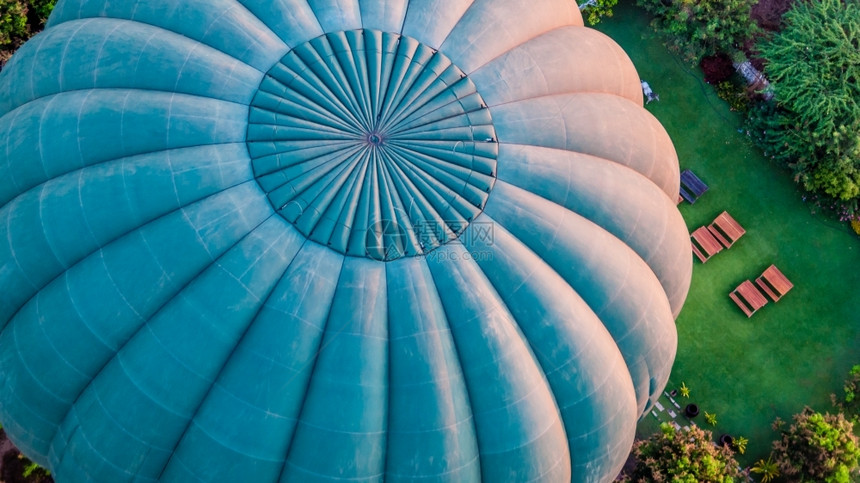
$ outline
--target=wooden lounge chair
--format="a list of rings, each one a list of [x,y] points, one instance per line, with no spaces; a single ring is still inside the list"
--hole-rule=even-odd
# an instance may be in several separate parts
[[[747,316],[749,318],[762,307],[767,304],[767,300],[749,280],[744,280],[736,289],[729,293],[729,296]]]
[[[747,316],[749,318],[754,314],[755,310],[753,309],[740,298],[735,291],[729,292],[729,296],[736,304]]]
[[[720,243],[707,228],[703,226],[695,230],[691,235],[692,242],[691,240],[692,251],[702,263],[704,263],[715,254],[721,251],[723,247]]]
[[[745,233],[745,229],[730,215],[724,210],[708,227],[709,231],[728,249]]]
[[[695,243],[691,243],[692,250],[694,254],[700,261],[700,262],[704,263],[711,257],[709,256],[705,255],[702,250],[697,247]]]
[[[756,279],[756,284],[775,302],[779,301],[785,294],[793,288],[793,284],[785,276],[775,265],[772,265],[763,272],[761,276]]]

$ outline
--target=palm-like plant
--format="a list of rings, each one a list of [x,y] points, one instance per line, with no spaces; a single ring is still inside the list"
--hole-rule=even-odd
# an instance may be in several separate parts
[[[686,385],[683,381],[679,389],[680,391],[681,396],[685,398],[689,398],[690,392],[689,388]]]
[[[706,410],[705,414],[705,418],[707,422],[713,426],[717,425],[717,419],[716,414],[712,413],[708,413]]]
[[[748,443],[749,442],[747,438],[740,436],[739,435],[735,441],[734,440],[734,445],[737,450],[740,454],[744,454],[745,452],[746,447]]]
[[[767,483],[775,479],[779,474],[779,470],[776,462],[773,461],[773,455],[771,454],[766,461],[762,459],[755,463],[751,469],[753,473],[761,474],[761,483]]]

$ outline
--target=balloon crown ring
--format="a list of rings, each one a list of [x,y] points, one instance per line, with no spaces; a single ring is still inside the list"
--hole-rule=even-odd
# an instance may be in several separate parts
[[[458,238],[483,209],[496,180],[497,142],[490,112],[471,79],[442,53],[406,36],[374,30],[332,32],[295,47],[268,71],[251,103],[247,141],[256,179],[276,211],[309,239],[343,254],[386,261],[409,256],[420,256]],[[381,228],[396,225],[398,237]]]
[[[385,139],[383,134],[374,131],[366,135],[366,139],[367,143],[373,146],[378,147],[383,146]]]

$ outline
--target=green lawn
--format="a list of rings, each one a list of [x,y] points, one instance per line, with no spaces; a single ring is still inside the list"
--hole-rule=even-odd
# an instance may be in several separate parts
[[[702,79],[700,70],[684,64],[666,50],[659,36],[648,27],[649,17],[629,0],[621,0],[613,18],[604,19],[597,28],[612,37],[630,55],[642,79],[647,80],[661,99],[646,106],[661,121],[675,143],[682,168],[691,168],[710,188],[695,205],[683,204],[679,207],[690,231],[713,220],[722,210],[728,210],[747,232],[732,248],[717,254],[704,265],[695,260],[691,290],[677,322],[679,337],[678,353],[667,391],[685,382],[691,389],[691,400],[678,399],[678,403],[695,402],[705,411],[718,414],[718,426],[710,427],[701,415],[696,420],[701,426],[722,433],[745,436],[750,440],[746,455],[738,458],[746,466],[767,455],[775,435],[769,427],[776,416],[788,420],[806,404],[820,410],[831,410],[829,394],[840,391],[850,366],[860,361],[860,239],[846,226],[815,213],[803,200],[789,173],[766,160],[742,132],[741,116],[729,110]],[[744,279],[754,279],[773,262],[796,286],[779,303],[770,303],[748,319],[727,296]],[[640,425],[640,433],[647,434],[657,426],[653,417],[647,415]]]

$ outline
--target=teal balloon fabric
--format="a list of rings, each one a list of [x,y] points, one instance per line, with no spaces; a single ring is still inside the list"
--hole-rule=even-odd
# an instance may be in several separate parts
[[[45,30],[22,47],[0,73],[0,419],[13,442],[62,481],[533,481],[611,481],[631,449],[636,422],[665,387],[678,343],[674,323],[689,288],[692,260],[686,226],[675,206],[679,188],[678,158],[666,131],[643,107],[639,79],[625,52],[603,34],[584,27],[576,3],[568,0],[59,0]]]

